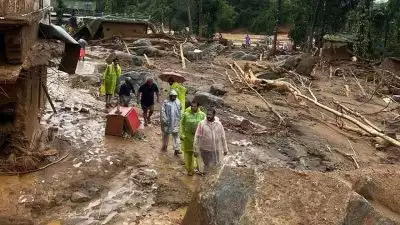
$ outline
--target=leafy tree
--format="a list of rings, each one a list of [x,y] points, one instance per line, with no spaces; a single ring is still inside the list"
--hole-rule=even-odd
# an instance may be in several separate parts
[[[66,8],[65,4],[63,0],[57,0],[56,3],[55,11],[56,11],[57,22],[60,26],[62,23],[63,14],[65,13],[66,9]]]
[[[237,18],[237,13],[234,8],[233,6],[229,5],[227,1],[225,0],[220,0],[220,8],[218,14],[219,15],[217,19],[217,28],[221,30],[229,30],[233,28],[235,24],[236,16]]]

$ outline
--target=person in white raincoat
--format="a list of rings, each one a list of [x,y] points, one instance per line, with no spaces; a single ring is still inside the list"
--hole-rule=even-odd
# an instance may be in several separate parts
[[[194,142],[194,146],[195,156],[200,157],[204,164],[204,171],[206,172],[210,167],[219,165],[221,162],[222,154],[226,155],[228,154],[228,150],[226,138],[224,128],[223,126],[217,117],[215,117],[215,109],[207,109],[207,118],[201,122],[199,124],[196,131]]]
[[[169,99],[164,100],[162,107],[161,114],[161,118],[162,140],[162,150],[167,151],[168,144],[169,140],[169,137],[172,133],[173,141],[173,147],[175,155],[181,154],[180,147],[180,135],[179,135],[181,120],[181,104],[177,97],[177,92],[174,90],[172,90],[169,95]]]

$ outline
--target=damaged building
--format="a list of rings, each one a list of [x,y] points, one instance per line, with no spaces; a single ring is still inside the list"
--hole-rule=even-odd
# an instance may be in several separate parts
[[[153,34],[157,33],[154,25],[147,20],[141,20],[122,18],[106,17],[101,18],[97,18],[89,19],[86,25],[79,30],[74,36],[77,40],[78,39],[82,38],[86,40],[94,40],[104,38],[111,38],[117,36],[122,38],[133,37],[144,37],[149,34]]]
[[[73,46],[72,54],[68,54],[70,58],[76,57],[76,60],[69,61],[63,68],[71,73],[75,70],[79,52],[79,46],[77,42],[65,32],[65,34],[55,26],[48,23],[49,19],[49,1],[37,0],[16,0],[13,2],[6,0],[0,0],[0,103],[0,147],[4,153],[9,152],[5,149],[18,149],[23,152],[21,149],[31,149],[38,137],[40,117],[48,96],[46,83],[47,77],[47,66],[49,62],[56,55],[50,50],[60,48],[60,45],[53,41],[46,40],[43,38],[64,40],[66,48],[70,49],[69,45]]]

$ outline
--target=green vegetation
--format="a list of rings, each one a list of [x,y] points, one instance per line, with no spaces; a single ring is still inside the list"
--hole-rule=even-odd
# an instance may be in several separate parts
[[[310,49],[314,39],[317,46],[321,45],[324,35],[346,33],[356,36],[355,51],[362,57],[377,57],[381,55],[393,55],[400,54],[400,0],[376,1],[372,0],[104,0],[104,12],[113,14],[120,13],[137,15],[144,14],[150,15],[154,23],[163,24],[175,30],[181,30],[186,27],[190,27],[191,32],[197,35],[210,37],[216,31],[227,31],[237,28],[244,28],[252,33],[272,35],[277,24],[282,25],[289,28],[291,37],[297,46]],[[278,1],[281,5],[281,10],[277,10]]]

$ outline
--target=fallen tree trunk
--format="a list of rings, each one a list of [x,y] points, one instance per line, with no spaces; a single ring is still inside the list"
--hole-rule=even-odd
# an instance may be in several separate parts
[[[400,141],[397,140],[388,136],[383,133],[378,131],[374,128],[368,125],[366,125],[354,118],[346,114],[340,112],[322,104],[319,102],[303,94],[295,87],[291,84],[285,81],[281,81],[267,80],[258,79],[259,82],[263,82],[278,87],[284,87],[295,96],[298,98],[300,98],[304,99],[325,110],[339,117],[343,118],[352,123],[356,125],[360,128],[373,136],[378,137],[379,137],[396,146],[400,147]]]
[[[245,78],[243,78],[243,83],[257,95],[267,106],[270,110],[271,111],[277,116],[280,121],[279,125],[283,123],[284,124],[286,124],[283,118],[274,108],[262,95],[247,82]],[[244,75],[244,72],[235,62],[234,64],[239,68],[240,68],[240,72]],[[234,69],[232,65],[230,64],[231,67],[234,72],[237,73]]]

